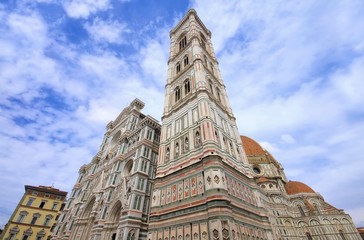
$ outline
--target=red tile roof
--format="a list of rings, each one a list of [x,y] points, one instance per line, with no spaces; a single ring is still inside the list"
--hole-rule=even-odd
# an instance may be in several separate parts
[[[301,193],[315,193],[315,191],[311,188],[305,184],[301,182],[295,181],[289,181],[289,182],[285,184],[285,187],[287,194],[291,195]]]

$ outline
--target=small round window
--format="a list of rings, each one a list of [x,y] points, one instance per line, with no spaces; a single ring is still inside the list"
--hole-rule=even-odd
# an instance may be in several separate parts
[[[258,174],[262,173],[261,172],[260,168],[256,167],[253,168],[254,173]]]

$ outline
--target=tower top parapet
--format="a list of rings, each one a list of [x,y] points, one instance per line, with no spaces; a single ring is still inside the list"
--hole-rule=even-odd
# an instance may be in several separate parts
[[[185,24],[192,14],[194,16],[197,22],[201,25],[204,30],[208,35],[210,38],[211,36],[211,31],[206,27],[197,14],[196,10],[192,8],[190,9],[189,9],[187,13],[184,17],[170,32],[170,37],[178,31],[183,24]]]

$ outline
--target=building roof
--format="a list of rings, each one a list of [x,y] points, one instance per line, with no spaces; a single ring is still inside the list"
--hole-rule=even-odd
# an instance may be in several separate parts
[[[35,186],[25,185],[25,190],[33,190],[46,193],[50,193],[62,196],[66,196],[67,194],[67,192],[63,191],[60,190],[51,186]]]
[[[246,136],[240,136],[242,141],[245,152],[248,155],[265,155],[265,152],[263,148],[254,140]]]
[[[304,193],[315,193],[315,191],[311,188],[305,184],[301,182],[295,181],[290,181],[285,184],[285,187],[287,194],[291,195],[295,194]]]

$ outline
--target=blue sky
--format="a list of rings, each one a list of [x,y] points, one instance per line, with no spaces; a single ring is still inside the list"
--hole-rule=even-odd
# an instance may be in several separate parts
[[[195,0],[191,1],[103,0],[5,0],[0,3],[0,179],[0,226],[4,225],[24,192],[24,185],[51,185],[69,192],[76,180],[80,166],[89,162],[96,153],[102,140],[106,124],[115,118],[121,110],[137,97],[147,103],[144,112],[159,120],[162,113],[169,49],[169,31],[191,7],[195,8],[201,19],[212,32],[212,39],[240,133],[252,137],[273,154],[283,165],[288,178],[306,183],[333,205],[348,212],[358,226],[364,226],[364,171],[362,153],[364,142],[364,6],[363,0],[334,1],[299,0],[287,1]]]

